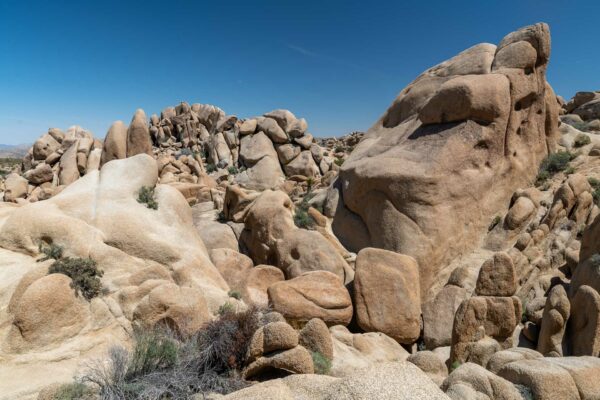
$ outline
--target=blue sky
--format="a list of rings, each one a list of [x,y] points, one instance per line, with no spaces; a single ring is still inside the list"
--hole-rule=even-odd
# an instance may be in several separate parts
[[[309,121],[309,130],[318,136],[340,135],[355,130],[366,130],[384,111],[399,91],[425,69],[454,55],[464,49],[480,42],[496,43],[507,33],[525,25],[545,20],[551,26],[553,45],[548,76],[557,93],[569,98],[578,90],[600,90],[600,43],[597,38],[600,1],[529,0],[511,1],[338,1],[334,0],[272,1],[49,1],[3,0],[0,4],[0,143],[15,144],[33,141],[50,127],[66,128],[78,123],[102,138],[113,120],[129,121],[137,107],[145,109],[148,115],[180,101],[211,103],[241,117],[259,115],[275,108],[286,108]]]

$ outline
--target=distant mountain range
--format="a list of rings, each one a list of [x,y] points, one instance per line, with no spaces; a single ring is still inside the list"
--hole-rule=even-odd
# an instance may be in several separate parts
[[[31,146],[31,144],[27,144],[11,145],[0,144],[0,158],[22,158],[26,155],[28,150]]]

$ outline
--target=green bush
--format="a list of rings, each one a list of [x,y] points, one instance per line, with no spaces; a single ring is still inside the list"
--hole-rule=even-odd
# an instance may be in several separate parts
[[[154,197],[154,187],[144,186],[138,191],[138,197],[137,202],[144,204],[150,209],[158,210],[158,204]]]
[[[585,122],[576,122],[571,125],[574,127],[574,128],[580,131],[585,132],[588,130],[587,123]]]
[[[555,174],[559,172],[563,171],[568,168],[568,163],[574,159],[577,156],[567,151],[560,151],[555,153],[551,154],[542,161],[538,174],[536,181],[536,185],[540,185]]]
[[[78,258],[61,257],[52,264],[48,270],[49,274],[56,273],[60,273],[70,277],[72,281],[71,285],[78,296],[80,294],[89,301],[100,294],[102,290],[101,278],[104,272],[98,269],[95,261],[90,258],[86,259]]]
[[[592,187],[593,191],[592,194],[594,201],[596,205],[600,206],[600,180],[599,180],[595,178],[588,178],[588,181]]]
[[[38,260],[38,262],[42,262],[51,259],[57,260],[62,258],[63,251],[63,247],[60,246],[55,244],[51,244],[48,246],[44,246],[41,242],[39,246],[39,251],[45,255],[45,256]]]
[[[217,171],[217,168],[215,164],[209,163],[205,165],[205,168],[207,173],[211,173]]]
[[[218,311],[218,315],[222,316],[226,314],[230,313],[234,311],[234,305],[228,302],[224,302],[219,308]]]
[[[337,153],[343,152],[345,151],[345,147],[341,145],[339,145],[334,148],[334,152]]]
[[[335,158],[334,161],[335,164],[339,166],[342,166],[344,162],[344,159],[342,158]]]
[[[159,327],[149,331],[139,330],[136,334],[136,342],[130,359],[125,377],[128,380],[133,380],[138,377],[143,376],[158,371],[173,367],[178,362],[178,343],[170,333],[166,327]]]
[[[61,385],[52,397],[55,400],[93,400],[97,398],[94,390],[88,386],[82,383],[78,382],[75,382],[67,384]]]
[[[573,144],[576,148],[582,147],[591,143],[591,140],[589,136],[585,134],[581,133],[575,137]]]
[[[453,371],[461,366],[461,363],[458,361],[456,360],[451,364],[450,371]]]
[[[315,373],[318,374],[325,375],[329,374],[332,365],[331,361],[320,352],[316,351],[317,352],[311,352],[314,368]]]
[[[240,292],[235,290],[232,290],[228,292],[228,296],[236,299],[239,300],[243,297],[242,296]]]
[[[498,215],[494,217],[494,218],[488,227],[488,231],[490,231],[501,222],[502,218]]]
[[[296,205],[296,209],[294,215],[294,222],[297,227],[310,230],[314,229],[316,222],[312,216],[308,213],[308,209],[312,206],[308,203],[314,196],[309,189],[304,197],[301,202]]]
[[[240,172],[238,168],[235,166],[230,166],[228,169],[229,174],[234,175],[238,174]]]

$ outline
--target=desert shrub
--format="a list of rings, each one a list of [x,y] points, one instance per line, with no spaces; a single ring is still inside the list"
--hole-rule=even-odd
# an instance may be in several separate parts
[[[50,274],[55,273],[60,273],[70,277],[72,279],[71,286],[75,291],[77,295],[82,294],[88,301],[97,296],[101,293],[102,289],[101,277],[103,276],[103,271],[98,269],[95,261],[91,258],[85,259],[81,258],[59,257],[50,267],[48,271]]]
[[[560,151],[555,153],[551,154],[542,161],[538,174],[536,181],[536,185],[540,185],[555,174],[559,172],[563,171],[568,168],[568,163],[574,159],[577,156],[567,151]]]
[[[158,209],[158,204],[154,197],[154,187],[142,186],[138,193],[138,197],[137,201],[140,203],[145,204],[148,208],[156,210]]]
[[[530,388],[526,386],[519,384],[515,384],[514,386],[518,391],[521,396],[522,396],[523,400],[534,400],[534,397],[532,392]]]
[[[317,352],[311,352],[314,368],[315,373],[318,374],[325,375],[329,373],[332,365],[331,361],[320,352],[316,351]]]
[[[240,377],[251,338],[260,325],[260,313],[255,308],[240,312],[228,311],[215,320],[208,323],[197,333],[189,337],[181,337],[166,326],[158,327],[144,331],[135,330],[134,334],[135,344],[131,352],[121,347],[114,347],[110,350],[108,363],[100,361],[89,366],[83,378],[84,382],[95,384],[99,388],[100,398],[110,400],[138,400],[189,399],[198,394],[218,393],[225,394],[238,390],[249,385]]]
[[[334,152],[337,153],[344,152],[345,150],[344,146],[340,145],[338,145],[334,148]]]
[[[579,133],[581,134],[576,135],[573,144],[576,148],[582,147],[591,143],[591,140],[589,136],[585,134]]]
[[[309,191],[299,204],[297,204],[294,216],[294,222],[297,227],[310,230],[314,229],[316,222],[313,217],[309,215],[308,210],[310,207],[309,201],[313,196]]]
[[[201,351],[204,368],[208,369],[221,373],[233,370],[237,370],[241,369],[246,358],[246,353],[252,336],[260,325],[260,315],[257,309],[251,308],[245,311],[237,312],[232,310],[224,313],[217,319],[209,323],[201,330],[197,336],[198,345]]]
[[[87,385],[80,382],[74,382],[67,384],[61,385],[57,390],[52,397],[53,400],[92,400],[96,399],[96,394],[94,390]]]
[[[306,181],[307,187],[307,191],[309,194],[312,190],[314,183],[314,179],[312,177],[308,177]]]
[[[194,152],[189,148],[183,148],[179,150],[178,158],[185,155],[186,156],[190,156],[194,155]]]
[[[130,358],[125,379],[134,380],[135,378],[149,374],[155,371],[171,368],[177,363],[178,357],[178,344],[171,332],[165,327],[158,327],[151,331],[139,330],[136,334],[136,343]]]
[[[488,227],[488,231],[490,231],[500,223],[502,219],[499,215],[496,215]]]
[[[39,251],[45,255],[37,262],[42,262],[51,259],[57,260],[62,258],[63,251],[63,247],[52,243],[46,247],[43,243],[39,243]]]
[[[225,302],[219,307],[218,311],[218,315],[222,316],[226,314],[230,313],[234,311],[234,305],[229,302]]]
[[[460,367],[461,363],[459,361],[455,360],[451,365],[450,367],[450,371],[452,371]]]
[[[235,166],[230,166],[228,169],[229,174],[234,175],[238,174],[240,172],[238,168]]]
[[[570,175],[576,172],[575,168],[571,166],[567,167],[564,171],[564,172],[566,175]]]
[[[344,159],[342,158],[335,158],[334,161],[335,164],[339,166],[342,166],[344,162]]]
[[[228,292],[228,296],[236,299],[239,300],[243,297],[242,296],[240,292],[235,290],[232,290]]]
[[[574,128],[580,131],[585,132],[588,130],[587,123],[585,122],[576,122],[572,124],[571,124]]]
[[[600,206],[600,180],[599,180],[595,178],[589,178],[588,181],[592,187],[593,191],[592,194],[595,204]]]
[[[207,173],[211,173],[217,171],[217,169],[216,165],[211,163],[207,163],[205,167]]]

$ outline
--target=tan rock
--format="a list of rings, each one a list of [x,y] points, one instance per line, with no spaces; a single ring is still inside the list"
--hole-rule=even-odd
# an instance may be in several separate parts
[[[79,178],[80,176],[77,159],[77,142],[74,142],[63,154],[60,160],[60,164],[59,181],[61,185],[69,185]]]
[[[122,159],[127,157],[127,126],[121,121],[116,121],[111,126],[108,131],[104,140],[101,162],[101,166],[108,162],[115,159]]]
[[[280,161],[283,165],[287,164],[298,156],[301,152],[301,148],[288,143],[289,144],[284,144],[276,146],[276,150]]]
[[[280,370],[287,374],[312,374],[314,370],[312,358],[309,352],[301,346],[296,346],[295,348],[281,352],[276,352],[259,358],[244,369],[243,373],[244,379],[260,379],[261,375],[267,373],[272,373],[273,370]]]
[[[419,119],[425,124],[436,124],[467,120],[483,121],[489,123],[508,114],[510,107],[509,81],[505,76],[498,74],[493,75],[466,75],[453,78],[442,84],[435,95],[426,103],[419,113]]]
[[[248,119],[243,122],[240,126],[240,134],[243,135],[254,134],[256,130],[257,124],[257,120],[255,119]]]
[[[355,266],[354,295],[357,323],[365,331],[383,332],[401,343],[410,344],[416,341],[420,335],[421,325],[421,306],[419,288],[415,283],[419,281],[418,265],[415,260],[411,257],[384,250],[372,248],[365,248],[358,253]]]
[[[243,163],[248,167],[250,167],[254,165],[264,157],[270,157],[276,160],[277,158],[277,153],[274,148],[273,143],[262,131],[255,134],[242,137],[240,144],[240,157]]]
[[[407,361],[415,365],[420,369],[427,374],[427,375],[436,385],[441,386],[441,385],[448,375],[448,369],[444,363],[437,355],[430,351],[418,351],[418,352],[408,357]]]
[[[274,284],[285,280],[283,272],[280,269],[273,266],[263,265],[258,265],[248,271],[243,285],[242,296],[244,302],[262,308],[267,308],[268,304],[268,296],[267,291],[270,286]]]
[[[453,371],[443,383],[441,387],[451,399],[456,400],[486,399],[505,400],[521,400],[522,398],[518,390],[508,381],[488,371],[479,365],[470,362],[462,365]],[[464,396],[468,392],[470,396]]]
[[[285,322],[271,322],[262,327],[263,345],[263,354],[267,354],[275,351],[292,349],[298,345],[299,336],[297,331],[296,331],[289,325]]]
[[[282,109],[278,109],[264,114],[264,117],[274,119],[283,130],[287,132],[292,123],[297,120],[293,113],[288,110]]]
[[[578,288],[575,294],[571,299],[571,316],[568,323],[568,339],[571,349],[571,355],[580,356],[588,355],[598,357],[600,356],[600,294],[590,286],[583,285]]]
[[[330,328],[333,344],[333,359],[331,371],[332,375],[337,376],[347,376],[352,374],[357,370],[366,370],[378,364],[386,362],[394,362],[406,360],[409,354],[398,342],[386,335],[380,332],[358,333],[352,334],[345,326],[337,325]]]
[[[517,41],[528,41],[537,53],[534,71],[496,66],[493,72],[491,65],[495,57],[494,45],[479,45],[450,60],[428,70],[402,91],[380,120],[373,125],[340,168],[339,180],[342,191],[333,224],[334,233],[350,251],[356,252],[365,247],[377,247],[413,256],[419,264],[422,296],[426,295],[441,269],[457,257],[471,251],[487,231],[490,221],[505,209],[516,188],[528,186],[535,176],[540,162],[555,147],[558,123],[558,106],[551,88],[545,84],[545,73],[549,55],[550,37],[547,25],[538,24],[507,35],[497,50]]]
[[[14,317],[13,324],[16,331],[14,335],[18,335],[26,342],[35,347],[53,344],[59,344],[64,340],[77,335],[87,324],[90,317],[87,303],[83,297],[77,297],[75,292],[71,287],[71,279],[64,274],[50,274],[39,279],[29,285],[20,298],[14,309]]]
[[[496,352],[489,360],[486,366],[486,369],[495,374],[504,366],[514,361],[532,359],[543,358],[542,354],[534,350],[526,348],[520,347],[516,347]]]
[[[275,244],[275,252],[277,256],[277,266],[282,269],[287,279],[295,278],[302,275],[307,272],[316,271],[328,271],[336,275],[345,282],[347,281],[346,272],[348,268],[347,263],[336,249],[318,232],[295,228],[294,230],[285,231],[282,237]]]
[[[423,336],[425,344],[428,349],[434,349],[438,347],[451,345],[452,339],[452,328],[456,312],[463,301],[469,297],[467,290],[461,287],[452,285],[447,285],[432,299],[422,305],[423,323]]]
[[[299,336],[299,342],[303,347],[312,352],[316,352],[322,355],[329,360],[333,360],[333,342],[332,337],[326,324],[321,319],[313,318],[301,329]]]
[[[301,119],[295,119],[288,127],[287,132],[292,138],[296,138],[300,137],[304,135],[307,129],[307,123],[305,119],[303,118],[299,118]]]
[[[59,142],[49,133],[47,133],[35,141],[32,149],[33,151],[32,155],[35,160],[44,160],[51,154],[57,151],[61,147]]]
[[[524,224],[535,211],[535,205],[528,197],[522,196],[517,198],[517,199],[510,209],[505,219],[505,223],[506,223],[509,229],[516,229],[522,227]]]
[[[28,182],[26,179],[15,173],[10,173],[6,178],[4,182],[4,201],[9,202],[16,202],[18,199],[27,197],[28,187]]]
[[[338,324],[347,325],[352,317],[352,304],[350,296],[339,277],[326,271],[309,272],[290,280],[276,283],[268,288],[269,303],[275,311],[280,312],[288,321],[301,323],[309,321],[314,318],[320,318],[329,326]]]
[[[197,332],[204,324],[210,320],[210,314],[204,297],[198,289],[189,287],[180,287],[173,283],[165,283],[151,290],[141,301],[134,311],[133,317],[133,321],[139,322],[143,327],[151,327],[159,323],[165,323],[182,334],[187,335]]]
[[[248,274],[253,267],[253,263],[251,259],[243,254],[231,249],[225,248],[218,248],[210,251],[210,256],[211,260],[223,278],[227,283],[231,290],[240,291],[245,285],[244,283]]]
[[[315,162],[310,151],[304,150],[295,158],[286,164],[284,166],[284,171],[288,176],[299,175],[313,178],[320,175],[320,171],[318,166]]]
[[[152,144],[146,116],[142,109],[137,109],[127,130],[127,158],[142,153],[152,155]]]
[[[556,285],[551,289],[547,298],[542,318],[540,332],[538,338],[537,350],[545,356],[562,356],[563,352],[562,343],[570,313],[571,305],[564,287],[561,285]]]
[[[468,361],[472,350],[478,350],[474,344],[487,337],[496,341],[501,345],[507,341],[509,345],[514,330],[521,318],[521,303],[517,297],[497,297],[479,296],[463,301],[456,313],[453,327],[452,340],[451,363],[457,361],[461,363]]]
[[[531,359],[529,360],[521,360],[512,362],[506,365],[497,372],[499,376],[515,384],[519,384],[528,387],[531,391],[535,399],[544,400],[564,399],[565,400],[579,400],[580,396],[575,382],[567,370],[544,359]]]
[[[258,123],[257,130],[264,132],[273,143],[284,143],[288,142],[288,137],[285,131],[278,125],[277,121],[271,118],[262,118]]]
[[[476,293],[480,296],[510,296],[514,295],[517,289],[517,277],[515,268],[512,259],[507,253],[501,252],[496,252],[492,258],[485,261],[481,267],[479,273],[476,286]]]

